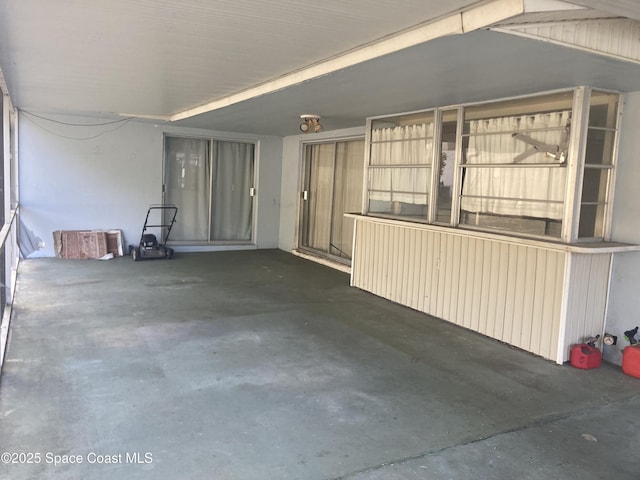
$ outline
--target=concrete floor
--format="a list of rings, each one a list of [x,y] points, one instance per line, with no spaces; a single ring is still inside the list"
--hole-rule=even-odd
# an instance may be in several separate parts
[[[0,387],[0,451],[28,454],[11,460],[32,460],[30,464],[0,464],[0,479],[302,479],[396,480],[419,479],[636,479],[640,477],[640,382],[611,365],[587,371],[552,363],[350,287],[345,274],[278,251],[177,254],[174,259],[137,262],[125,257],[109,261],[27,260],[21,264],[12,331]]]

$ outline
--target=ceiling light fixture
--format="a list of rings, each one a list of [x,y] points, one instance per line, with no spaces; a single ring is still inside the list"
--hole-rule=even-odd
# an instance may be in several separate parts
[[[309,133],[312,131],[316,134],[324,129],[320,123],[320,116],[313,114],[303,114],[300,116],[303,121],[300,125],[300,130],[305,133]]]

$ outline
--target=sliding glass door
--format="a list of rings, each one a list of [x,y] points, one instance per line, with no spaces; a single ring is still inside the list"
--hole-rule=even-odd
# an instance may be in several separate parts
[[[303,204],[301,212],[299,248],[346,263],[350,261],[352,253],[353,229],[353,220],[344,216],[345,212],[361,212],[362,204],[364,153],[364,140],[359,140],[313,144],[306,145],[304,152],[304,167]]]
[[[177,221],[172,230],[171,240],[185,244],[230,243],[246,243],[252,240],[253,217],[255,148],[253,144],[204,139],[166,136],[165,141],[165,203],[174,204],[179,208]]]

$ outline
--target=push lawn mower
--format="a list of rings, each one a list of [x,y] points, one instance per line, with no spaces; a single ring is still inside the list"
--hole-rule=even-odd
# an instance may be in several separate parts
[[[134,261],[146,259],[170,258],[173,256],[174,250],[166,245],[170,233],[175,221],[178,209],[175,205],[151,205],[148,210],[142,232],[140,241],[138,246],[130,245],[130,249],[131,255]],[[163,241],[159,243],[155,234],[146,232],[151,228],[160,228],[161,232],[160,237],[165,231]],[[160,219],[159,224],[150,224],[150,217],[154,213],[153,218],[159,215]]]

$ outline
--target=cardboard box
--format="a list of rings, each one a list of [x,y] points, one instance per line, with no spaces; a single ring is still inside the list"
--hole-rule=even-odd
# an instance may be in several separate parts
[[[105,232],[107,240],[107,252],[111,253],[115,256],[124,256],[123,239],[121,230],[110,230]]]
[[[60,258],[71,259],[97,259],[111,253],[115,256],[123,256],[122,237],[121,230],[112,230],[108,231],[100,230],[59,230],[53,232],[55,255]]]

